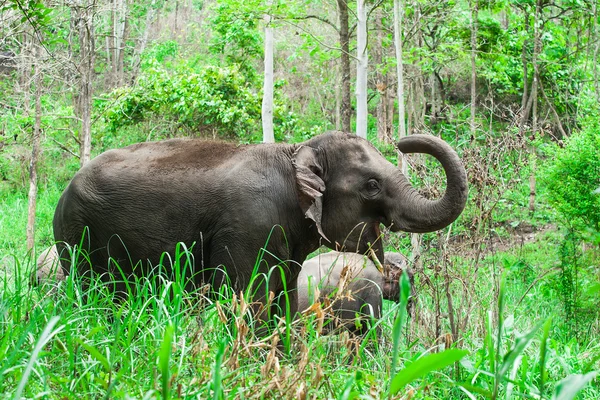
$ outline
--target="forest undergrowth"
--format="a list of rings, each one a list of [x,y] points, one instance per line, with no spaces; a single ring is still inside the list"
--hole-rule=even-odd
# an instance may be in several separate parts
[[[0,221],[0,399],[103,399],[257,399],[261,398],[330,399],[600,399],[600,219],[600,95],[598,7],[595,1],[446,2],[435,0],[396,2],[148,1],[85,0],[76,2],[0,1]],[[439,136],[455,148],[466,166],[469,188],[468,204],[459,218],[444,230],[417,236],[386,233],[385,248],[409,256],[414,273],[414,312],[407,314],[407,281],[398,302],[384,301],[384,318],[372,322],[366,338],[358,339],[345,332],[323,335],[325,303],[305,311],[303,318],[264,327],[250,315],[252,299],[246,294],[223,291],[217,301],[204,287],[185,292],[183,283],[166,277],[135,282],[127,299],[116,299],[106,283],[93,280],[85,287],[73,273],[64,281],[30,286],[37,255],[54,243],[52,220],[57,201],[71,178],[89,157],[133,143],[177,137],[198,137],[254,144],[263,140],[263,107],[270,109],[275,142],[299,143],[333,128],[356,133],[361,108],[361,132],[393,163],[400,161],[393,143],[398,135],[420,133]],[[409,157],[409,178],[424,197],[439,198],[445,190],[445,175],[429,157]],[[351,71],[366,52],[358,53],[358,3],[367,4],[368,74],[362,85]],[[275,30],[273,98],[269,107],[264,103],[267,73],[266,25]],[[173,268],[188,268],[186,248],[180,246]],[[38,200],[28,221],[28,201]]]
[[[193,293],[182,290],[182,283],[166,279],[160,283],[141,280],[134,285],[135,295],[119,302],[102,282],[95,282],[85,290],[73,276],[62,282],[30,288],[29,275],[34,268],[33,255],[24,252],[22,227],[26,221],[27,202],[22,194],[3,197],[2,209],[12,211],[1,215],[3,270],[15,272],[4,274],[1,281],[0,340],[0,391],[8,398],[34,397],[57,398],[389,398],[572,398],[595,399],[600,389],[593,379],[597,371],[600,349],[597,309],[579,303],[573,319],[565,319],[559,251],[564,238],[543,205],[535,215],[513,211],[489,224],[483,235],[476,234],[475,223],[464,223],[474,215],[467,210],[460,225],[421,237],[422,256],[415,262],[415,312],[408,317],[401,304],[385,301],[383,317],[363,340],[345,333],[321,335],[324,305],[307,310],[303,319],[287,324],[282,320],[270,335],[257,336],[248,298],[239,293],[225,293],[218,302],[206,296],[206,287]],[[52,244],[50,219],[61,188],[49,183],[39,196],[40,242]],[[387,234],[386,249],[410,254],[410,236]],[[593,249],[587,249],[589,260],[598,256]],[[420,190],[425,191],[437,184],[435,179]],[[381,329],[381,337],[376,340],[376,328]]]

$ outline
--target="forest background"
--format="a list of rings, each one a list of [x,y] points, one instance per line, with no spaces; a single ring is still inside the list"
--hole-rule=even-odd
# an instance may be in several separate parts
[[[600,386],[595,377],[600,367],[600,238],[599,21],[597,0],[550,0],[448,1],[425,0],[337,1],[84,0],[70,1],[4,0],[0,2],[0,301],[0,392],[7,397],[84,398],[94,397],[301,398],[513,398],[599,398]],[[152,287],[146,296],[118,306],[107,295],[82,297],[76,283],[69,279],[50,295],[47,287],[28,287],[36,255],[53,243],[51,221],[58,197],[80,165],[105,150],[137,142],[183,136],[216,138],[244,143],[267,141],[300,142],[332,128],[367,136],[390,160],[398,160],[393,144],[402,134],[425,133],[442,137],[455,147],[466,164],[470,187],[468,207],[452,227],[426,235],[387,234],[385,248],[409,255],[415,272],[416,312],[406,321],[400,304],[387,302],[381,341],[357,340],[346,335],[321,336],[314,321],[287,327],[295,350],[282,354],[275,338],[261,339],[249,334],[243,299],[235,297],[200,310],[190,306],[191,295],[172,288],[169,296]],[[425,196],[437,197],[443,190],[444,174],[427,158],[407,159],[409,175]],[[237,317],[226,319],[223,308]]]

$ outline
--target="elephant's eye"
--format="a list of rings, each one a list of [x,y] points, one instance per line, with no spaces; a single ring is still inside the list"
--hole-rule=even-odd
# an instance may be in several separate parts
[[[379,193],[381,189],[380,188],[379,182],[375,179],[369,179],[366,186],[367,192],[369,196],[373,196]]]

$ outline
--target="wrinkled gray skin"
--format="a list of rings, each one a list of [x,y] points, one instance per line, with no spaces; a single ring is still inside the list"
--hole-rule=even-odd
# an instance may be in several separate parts
[[[295,285],[301,265],[309,254],[323,244],[333,249],[340,245],[350,252],[365,252],[371,242],[379,259],[383,260],[379,226],[383,224],[393,231],[426,232],[438,230],[452,223],[463,210],[467,196],[467,183],[465,171],[456,153],[443,140],[427,135],[412,135],[400,141],[397,146],[404,153],[422,152],[434,155],[444,167],[447,177],[447,190],[441,199],[430,201],[420,195],[396,166],[386,160],[369,142],[354,135],[338,132],[328,132],[300,144],[274,144],[242,145],[193,139],[175,139],[137,144],[103,153],[84,166],[74,177],[60,198],[53,221],[54,233],[59,254],[65,254],[65,247],[83,244],[91,262],[83,260],[75,267],[82,276],[94,271],[107,281],[155,274],[148,265],[157,265],[166,251],[173,260],[177,243],[182,241],[194,256],[194,270],[185,272],[191,284],[210,283],[216,292],[227,280],[236,292],[247,288],[260,250],[269,241],[257,271],[265,273],[278,263],[282,267],[269,276],[268,290],[279,296],[287,283],[292,314],[297,308]],[[115,282],[114,290],[125,293],[125,283]],[[264,301],[264,284],[253,300]],[[166,257],[163,268],[167,274],[174,273]],[[69,260],[62,255],[63,271],[69,271]],[[117,261],[122,273],[115,266]]]
[[[412,270],[409,269],[407,260],[402,254],[390,252],[385,253],[384,273],[380,272],[371,260],[360,254],[333,251],[319,255],[304,262],[297,281],[298,295],[298,311],[307,310],[314,302],[321,302],[321,306],[326,312],[327,320],[324,326],[324,333],[335,331],[342,327],[357,335],[363,335],[367,333],[370,327],[368,322],[377,320],[381,318],[383,299],[395,301],[399,301],[400,290],[399,281],[403,271],[406,270],[411,283],[411,296],[414,296],[413,285],[414,279]],[[327,298],[331,308],[327,310]]]
[[[36,263],[36,269],[32,274],[30,279],[32,285],[42,284],[48,282],[54,282],[64,280],[65,276],[59,262],[59,258],[56,246],[51,246],[43,251],[38,257]]]

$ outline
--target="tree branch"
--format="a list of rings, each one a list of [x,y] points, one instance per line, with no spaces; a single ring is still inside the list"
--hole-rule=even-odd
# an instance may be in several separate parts
[[[554,106],[549,100],[546,94],[540,79],[538,77],[538,85],[540,92],[541,92],[543,97],[553,114],[555,118],[558,125],[559,130],[564,138],[568,136],[563,128],[563,127],[561,123],[560,118]]]
[[[301,20],[315,19],[325,23],[330,26],[337,32],[339,33],[339,28],[333,23],[326,18],[321,17],[317,15],[307,15],[305,16],[292,18],[292,20],[300,21]],[[286,19],[284,18],[276,18],[281,21],[286,21]]]
[[[51,139],[52,141],[57,144],[60,148],[73,156],[77,158],[80,158],[80,156],[71,150],[63,144],[57,141],[56,139],[52,138]]]
[[[341,48],[327,45],[328,44],[324,43],[315,36],[310,32],[302,27],[287,20],[283,22],[285,22],[296,28],[301,30],[309,35],[322,46],[328,49],[340,52],[340,53],[344,51]],[[358,60],[355,56],[350,53],[348,55],[354,59],[354,60]]]

